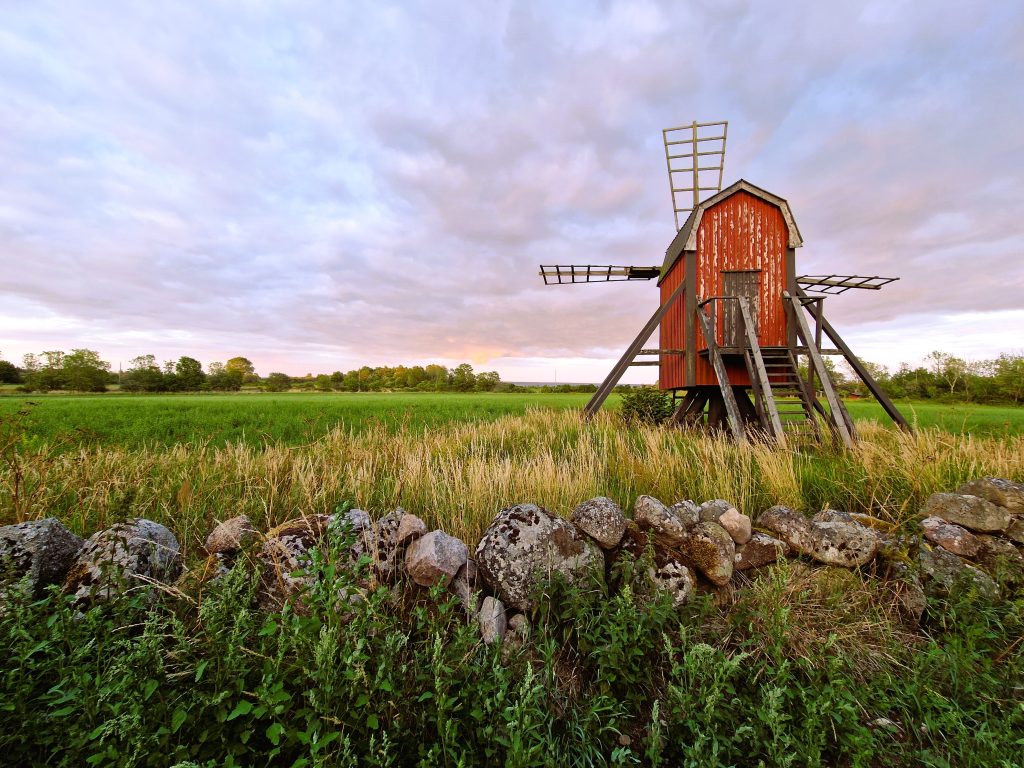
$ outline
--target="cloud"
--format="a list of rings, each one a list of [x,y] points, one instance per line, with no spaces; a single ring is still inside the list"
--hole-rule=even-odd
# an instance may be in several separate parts
[[[477,7],[424,3],[392,8],[370,3],[233,4],[36,3],[8,9],[0,44],[0,336],[5,354],[55,347],[91,346],[109,355],[248,355],[260,365],[294,371],[438,358],[475,361],[604,360],[615,358],[657,305],[652,284],[544,288],[536,274],[538,263],[659,263],[673,233],[659,129],[690,119],[731,119],[726,181],[742,176],[789,199],[806,240],[798,269],[902,276],[881,294],[829,299],[832,321],[856,334],[874,321],[917,333],[934,317],[992,313],[1019,329],[1022,217],[1021,55],[1024,13],[1010,4],[793,4],[612,2],[544,7],[508,2]],[[967,344],[975,354],[998,354],[1001,336]]]

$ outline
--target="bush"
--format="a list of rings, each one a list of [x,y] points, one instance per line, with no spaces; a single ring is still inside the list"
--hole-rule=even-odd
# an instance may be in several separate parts
[[[651,387],[640,387],[624,391],[621,396],[622,402],[621,415],[627,422],[649,424],[660,424],[669,418],[673,412],[671,394]]]

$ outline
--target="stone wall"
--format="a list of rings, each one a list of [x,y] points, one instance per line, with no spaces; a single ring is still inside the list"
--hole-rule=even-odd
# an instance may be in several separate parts
[[[479,627],[484,643],[528,633],[528,616],[554,574],[584,586],[592,579],[603,580],[617,560],[650,554],[648,571],[653,587],[668,592],[677,606],[687,603],[698,591],[727,596],[780,558],[802,558],[824,567],[859,569],[892,584],[909,619],[920,620],[929,594],[945,594],[960,580],[968,580],[981,592],[994,597],[1024,581],[1024,485],[997,478],[981,478],[952,492],[931,495],[912,531],[894,531],[882,520],[828,508],[810,517],[783,506],[772,506],[753,519],[725,500],[663,502],[650,496],[639,496],[629,518],[615,502],[602,496],[582,502],[566,520],[532,503],[519,504],[500,510],[475,548],[440,530],[432,530],[418,517],[399,508],[375,521],[363,510],[293,519],[261,534],[244,515],[219,523],[205,539],[206,561],[184,573],[179,542],[166,526],[142,518],[120,523],[83,541],[53,518],[0,527],[0,608],[14,589],[38,597],[56,583],[82,607],[129,589],[153,594],[162,585],[197,584],[221,577],[243,555],[259,564],[258,604],[265,610],[279,610],[288,600],[298,601],[315,576],[308,568],[312,551],[334,535],[348,543],[345,556],[353,567],[364,556],[371,563],[361,589],[383,584],[442,588],[452,592]]]

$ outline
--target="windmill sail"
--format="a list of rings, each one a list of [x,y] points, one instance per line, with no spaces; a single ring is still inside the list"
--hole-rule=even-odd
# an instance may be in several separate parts
[[[656,266],[647,267],[604,265],[541,265],[539,274],[543,278],[546,285],[643,280],[649,280],[657,278],[660,274],[660,267]]]
[[[806,275],[796,277],[796,283],[802,287],[817,293],[836,295],[851,289],[866,289],[877,290],[900,278],[869,276],[818,275],[812,276]]]
[[[704,192],[721,192],[728,121],[705,123],[693,122],[689,124],[663,130],[663,136],[676,228],[678,232],[690,212],[700,204]]]

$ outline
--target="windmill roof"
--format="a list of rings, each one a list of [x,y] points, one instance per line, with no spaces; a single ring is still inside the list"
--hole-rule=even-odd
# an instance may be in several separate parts
[[[802,238],[787,201],[760,188],[744,180],[740,179],[701,203],[692,210],[686,221],[668,247],[659,279],[659,284],[685,251],[696,251],[696,239],[700,221],[705,210],[736,193],[742,190],[779,208],[785,220],[789,235],[788,248],[802,247]]]

